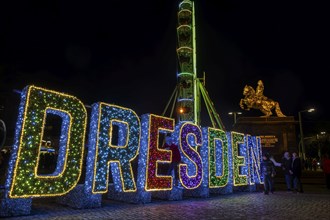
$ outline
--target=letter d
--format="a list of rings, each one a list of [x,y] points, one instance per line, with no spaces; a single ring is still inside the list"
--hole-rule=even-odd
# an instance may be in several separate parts
[[[15,134],[15,138],[12,155],[9,164],[9,168],[8,177],[6,181],[6,187],[9,191],[8,194],[10,198],[26,198],[44,196],[57,196],[65,194],[74,188],[78,182],[81,174],[83,157],[87,115],[86,110],[82,102],[75,97],[33,86],[27,86],[22,93],[22,99],[19,110],[19,114]],[[45,123],[47,114],[54,114],[60,117],[62,121],[61,128],[61,134],[59,138],[59,148],[56,167],[52,174],[42,175],[37,173],[41,146],[43,138]]]

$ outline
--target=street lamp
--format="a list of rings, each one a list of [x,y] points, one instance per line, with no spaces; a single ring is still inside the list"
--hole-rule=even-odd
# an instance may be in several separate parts
[[[241,112],[230,112],[227,114],[232,115],[233,115],[234,119],[234,126],[236,123],[237,119],[237,115],[241,115],[243,113]]]
[[[299,121],[300,131],[300,135],[301,151],[304,161],[306,159],[305,154],[305,148],[304,144],[303,131],[302,126],[301,113],[306,112],[312,112],[316,110],[314,108],[310,108],[310,109],[303,110],[298,112]]]

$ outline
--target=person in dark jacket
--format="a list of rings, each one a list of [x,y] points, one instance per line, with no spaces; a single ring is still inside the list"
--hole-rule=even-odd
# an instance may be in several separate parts
[[[325,152],[324,158],[322,160],[322,169],[325,177],[325,181],[327,189],[330,190],[330,157],[328,151],[326,154]]]
[[[271,160],[270,159],[270,155],[267,153],[263,155],[263,159],[260,165],[263,178],[264,186],[264,194],[267,195],[269,194],[269,190],[272,194],[274,192],[272,176],[275,172],[275,166]]]
[[[303,193],[303,188],[301,180],[302,168],[302,164],[300,159],[297,154],[298,153],[294,153],[296,152],[292,153],[292,173],[294,189],[294,192],[299,192]]]
[[[173,142],[171,137],[170,136],[166,136],[164,147],[166,149],[168,149],[172,151],[171,163],[167,173],[168,175],[172,175],[173,170],[174,172],[174,185],[177,186],[178,186],[179,182],[179,165],[181,162],[181,155],[178,146]]]
[[[291,171],[292,163],[292,159],[289,152],[285,152],[283,157],[282,160],[282,168],[284,172],[285,180],[287,188],[287,191],[292,191],[292,184],[293,186],[292,177],[292,169]]]

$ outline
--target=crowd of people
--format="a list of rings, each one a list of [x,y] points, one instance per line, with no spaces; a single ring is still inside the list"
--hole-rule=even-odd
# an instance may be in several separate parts
[[[274,176],[276,175],[276,171],[275,167],[280,167],[283,171],[284,178],[286,186],[288,192],[300,193],[304,193],[303,187],[302,180],[301,182],[302,171],[305,167],[304,168],[303,160],[299,158],[298,154],[294,151],[291,155],[290,152],[285,152],[280,163],[276,162],[274,158],[268,153],[264,153],[261,164],[261,172],[263,177],[264,185],[264,194],[269,194],[269,192],[274,193]],[[320,163],[320,167],[323,172],[325,177],[325,181],[327,189],[330,189],[330,158],[328,153],[325,153]]]
[[[283,171],[285,181],[286,185],[287,191],[291,191],[295,193],[303,193],[303,186],[301,181],[302,167],[302,163],[296,152],[292,152],[292,156],[289,152],[285,152],[281,161],[281,163],[276,162],[272,156],[268,153],[263,154],[263,159],[261,163],[261,171],[263,176],[264,186],[264,194],[269,194],[269,192],[274,193],[274,178],[276,174],[276,166],[280,167]]]

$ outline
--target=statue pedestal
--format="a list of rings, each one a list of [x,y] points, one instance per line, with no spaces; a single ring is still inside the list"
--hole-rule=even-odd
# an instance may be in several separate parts
[[[298,147],[296,137],[296,126],[298,122],[295,121],[293,116],[288,116],[286,117],[238,117],[237,121],[232,130],[243,133],[261,137],[262,150],[263,152],[267,151],[274,156],[276,160],[281,159],[285,151],[294,152],[298,152]]]

